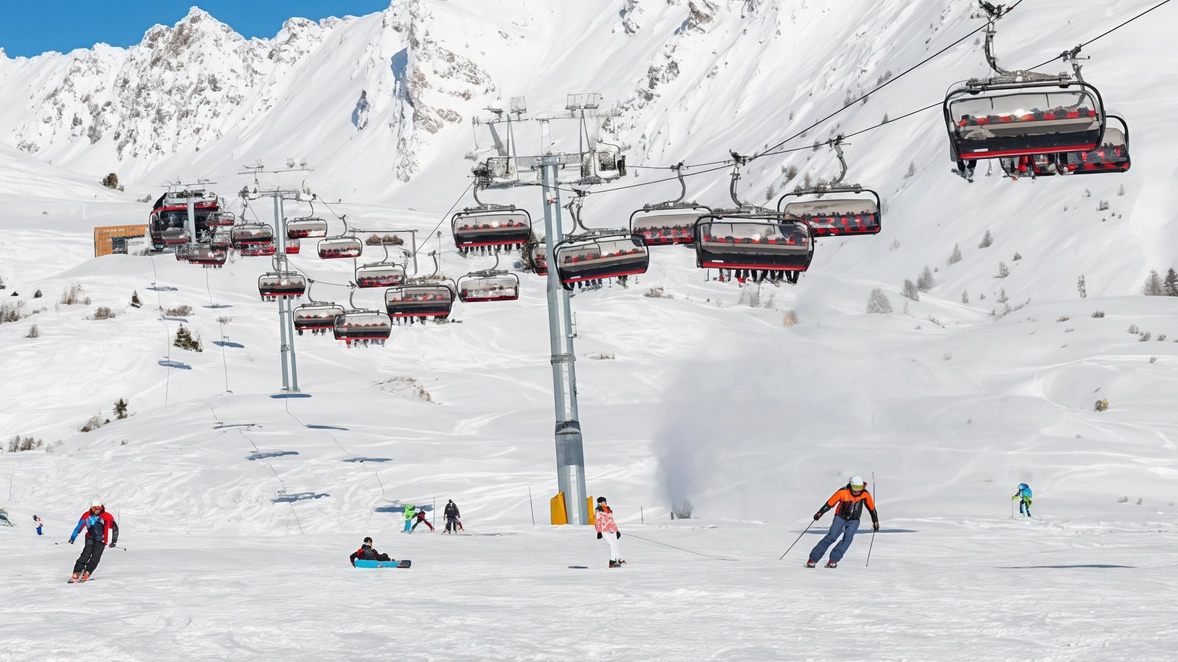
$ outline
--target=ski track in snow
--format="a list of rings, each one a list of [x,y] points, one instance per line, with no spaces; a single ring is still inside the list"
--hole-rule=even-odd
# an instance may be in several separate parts
[[[208,273],[165,256],[92,258],[92,227],[143,222],[164,181],[210,178],[226,198],[249,182],[240,165],[307,160],[314,171],[277,184],[307,184],[359,228],[432,230],[468,180],[471,116],[521,94],[535,113],[561,102],[565,92],[601,91],[630,164],[708,161],[765,148],[976,27],[967,2],[848,1],[845,12],[812,0],[731,3],[598,0],[428,3],[408,0],[365,18],[288,23],[274,40],[243,43],[199,11],[156,36],[180,67],[153,70],[147,46],[0,60],[0,88],[14,101],[0,110],[0,301],[35,315],[0,326],[0,440],[32,435],[46,450],[0,454],[0,499],[17,528],[0,527],[0,660],[126,659],[351,659],[392,656],[417,660],[1171,660],[1177,647],[1175,580],[1178,318],[1171,298],[1139,296],[1148,270],[1177,266],[1172,163],[1174,50],[1162,47],[1177,20],[1172,5],[1086,48],[1085,75],[1130,122],[1134,167],[1127,175],[1010,182],[980,166],[973,185],[952,176],[937,110],[852,139],[848,177],[878,190],[886,203],[880,236],[820,241],[812,268],[795,287],[742,288],[705,280],[688,248],[653,248],[649,273],[572,299],[589,492],[609,497],[623,534],[624,570],[606,570],[607,547],[589,531],[545,526],[555,476],[544,281],[524,273],[520,301],[455,307],[454,324],[396,327],[386,347],[348,350],[325,335],[296,337],[303,399],[271,399],[279,386],[277,317],[254,287],[269,261],[243,257]],[[1098,13],[1064,0],[1037,0],[1002,20],[997,46],[1004,65],[1035,63],[1100,33],[1151,3],[1109,0]],[[980,48],[968,41],[795,142],[795,147],[875,124],[941,98],[950,83],[986,72]],[[837,571],[801,567],[829,517],[778,560],[821,503],[852,474],[871,477],[884,526],[865,569],[871,531],[865,526]],[[119,520],[124,550],[108,549],[91,585],[64,584],[79,546],[60,545],[92,495],[101,495]],[[827,149],[753,161],[739,182],[744,198],[768,205],[807,176],[829,179],[837,165]],[[584,220],[592,227],[621,226],[640,205],[678,195],[674,182],[587,198]],[[441,507],[454,497],[471,535],[399,534],[404,503]],[[318,261],[312,239],[291,262],[316,280],[315,299],[346,301],[351,261]],[[415,561],[410,570],[353,570],[345,561],[366,534],[390,555]],[[727,171],[689,178],[687,198],[717,207],[729,204]],[[492,266],[430,236],[421,253],[440,247],[447,276]],[[1009,496],[1020,481],[1035,488],[1034,521],[1011,520]],[[126,396],[133,416],[81,434],[81,425]],[[488,202],[516,202],[541,219],[534,188],[486,193]],[[204,352],[172,348],[181,304]],[[898,292],[928,264],[937,284],[911,303]],[[895,313],[864,315],[868,293],[880,287]],[[669,521],[669,507],[687,497],[698,519]],[[92,299],[86,306],[58,302],[75,283]],[[127,191],[109,191],[96,182],[115,169]],[[635,170],[625,184],[662,179],[666,172]],[[379,306],[381,290],[359,291],[357,305]],[[194,93],[214,102],[180,114]],[[115,319],[89,320],[97,306],[110,306]],[[45,520],[47,536],[33,536],[32,514]],[[642,297],[658,286],[673,298]]]

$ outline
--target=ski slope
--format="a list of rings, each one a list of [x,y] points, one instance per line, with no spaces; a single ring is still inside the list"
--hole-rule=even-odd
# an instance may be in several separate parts
[[[555,479],[544,281],[525,273],[519,302],[456,305],[452,324],[397,327],[385,348],[346,349],[328,336],[297,337],[301,398],[279,398],[277,314],[255,291],[265,258],[241,258],[209,272],[165,257],[91,256],[93,226],[143,222],[164,181],[208,177],[226,198],[246,184],[242,163],[306,160],[313,173],[296,176],[362,228],[434,230],[469,181],[470,119],[496,100],[527,95],[531,109],[562,105],[564,92],[600,91],[612,104],[610,123],[632,164],[700,163],[768,147],[978,26],[967,2],[703,2],[398,2],[380,15],[291,24],[272,42],[242,42],[197,11],[180,24],[197,35],[173,53],[180,73],[154,69],[145,46],[0,60],[0,88],[23,100],[0,109],[0,303],[22,302],[27,319],[0,325],[0,439],[33,435],[45,450],[0,454],[0,501],[18,527],[1,529],[0,660],[68,659],[82,646],[101,659],[353,659],[380,654],[412,659],[1037,660],[1168,660],[1173,654],[1178,415],[1173,410],[1178,323],[1171,298],[1139,295],[1147,273],[1174,265],[1170,80],[1178,55],[1153,46],[1178,20],[1169,6],[1091,45],[1085,75],[1130,122],[1134,167],[1127,175],[1011,182],[980,168],[973,185],[952,176],[938,110],[851,139],[849,176],[885,197],[884,231],[876,237],[821,240],[813,266],[796,287],[707,282],[688,248],[652,248],[651,271],[623,286],[575,294],[579,391],[589,493],[608,496],[621,528],[626,569],[606,570],[607,548],[588,530],[546,526]],[[85,93],[114,95],[118,74],[177,87],[192,71],[221,71],[233,111],[166,120],[113,115],[97,143],[68,126]],[[1039,62],[1122,21],[1151,3],[1114,0],[1095,9],[1043,0],[1021,6],[1000,24],[999,51],[1005,65]],[[980,48],[969,40],[798,140],[800,147],[937,101],[952,82],[986,71]],[[853,474],[872,476],[884,531],[858,538],[838,570],[801,568],[829,516],[802,536],[813,512]],[[116,514],[126,550],[108,549],[92,585],[65,585],[77,547],[60,544],[95,494]],[[838,174],[831,153],[806,150],[756,161],[741,175],[744,199],[768,204],[802,178]],[[640,205],[676,196],[670,182],[588,197],[584,218],[591,227],[621,226]],[[400,535],[401,504],[442,505],[454,498],[470,536]],[[346,301],[351,262],[318,260],[309,241],[292,263],[315,279],[314,298]],[[366,535],[412,570],[354,571],[345,560]],[[688,198],[719,207],[727,201],[728,170],[690,176]],[[492,262],[458,257],[442,222],[442,270],[452,278]],[[1020,481],[1034,487],[1036,519],[1012,519],[1009,498]],[[123,397],[134,415],[83,434],[78,428]],[[61,130],[39,114],[70,69]],[[928,264],[936,286],[908,304],[898,291]],[[185,352],[169,344],[181,322],[201,336],[204,352]],[[535,189],[485,194],[541,213]],[[888,294],[892,315],[864,314],[870,290]],[[91,298],[88,306],[58,303],[75,283]],[[695,519],[670,521],[669,508],[689,498]],[[113,168],[127,188],[111,192],[96,183]],[[352,121],[362,90],[370,104],[364,129]],[[233,80],[234,62],[254,62],[255,78]],[[121,161],[113,130],[135,126]],[[626,184],[664,178],[665,172],[636,169]],[[356,304],[378,306],[380,290],[357,293]],[[185,304],[194,310],[181,321],[162,312]],[[46,521],[47,536],[32,535],[32,514]],[[108,305],[115,319],[87,319]]]

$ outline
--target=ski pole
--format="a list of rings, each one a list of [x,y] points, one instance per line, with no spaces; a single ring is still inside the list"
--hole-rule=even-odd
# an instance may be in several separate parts
[[[816,520],[812,520],[806,528],[790,546],[779,558],[781,561],[792,549],[801,539],[813,524]]]

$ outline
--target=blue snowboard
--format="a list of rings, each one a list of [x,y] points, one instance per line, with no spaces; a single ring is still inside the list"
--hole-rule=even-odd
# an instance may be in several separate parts
[[[411,560],[399,560],[381,561],[357,559],[355,562],[355,568],[407,568],[411,567]]]

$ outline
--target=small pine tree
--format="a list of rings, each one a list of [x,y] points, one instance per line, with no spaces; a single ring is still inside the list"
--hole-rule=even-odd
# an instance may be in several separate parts
[[[919,289],[916,284],[911,281],[912,280],[905,279],[901,292],[902,296],[913,301],[919,301]]]
[[[199,352],[203,351],[199,338],[195,337],[185,326],[181,325],[176,334],[173,345],[179,348],[191,351]]]
[[[909,168],[904,176],[905,179],[913,177],[916,173],[916,170],[914,162],[910,162]]]
[[[40,289],[37,289],[34,294],[32,298],[41,298],[44,296],[43,295]],[[15,296],[15,291],[14,294]]]
[[[1143,294],[1147,296],[1163,296],[1164,290],[1162,280],[1156,270],[1151,270],[1147,278],[1143,287]]]
[[[120,420],[128,418],[128,412],[129,402],[124,398],[119,398],[114,405],[113,410],[116,416],[116,418]]]
[[[1078,291],[1081,298],[1086,298],[1087,294],[1086,287],[1086,281],[1083,273],[1079,278],[1077,284]]]
[[[1009,299],[1004,289],[1004,287],[1000,292],[1000,297],[996,300],[1000,303],[1008,303]]]
[[[1018,261],[1023,259],[1023,258],[1020,253],[1016,251],[1012,259],[1012,261]]]
[[[40,337],[39,329],[37,325],[33,324],[26,335],[25,338],[35,339]]]
[[[1178,275],[1173,268],[1170,268],[1163,282],[1163,294],[1166,296],[1178,296]]]
[[[133,292],[131,299],[131,306],[137,308],[141,308],[142,304],[136,291]]]
[[[970,301],[967,290],[963,290],[961,297],[961,300],[962,304],[968,304],[971,302]]]
[[[1123,184],[1122,185],[1121,184],[1117,193],[1118,196],[1124,196],[1125,194],[1125,190]]]
[[[926,265],[919,276],[917,282],[917,287],[920,292],[928,292],[936,285],[932,272],[928,266]]]
[[[871,291],[866,309],[867,314],[889,314],[893,312],[890,302],[884,293],[881,288],[876,288]]]
[[[955,244],[952,252],[950,256],[947,261],[948,264],[951,265],[955,264],[961,261],[963,258],[962,254],[960,250],[959,245]]]
[[[990,230],[986,230],[984,236],[979,245],[979,248],[987,248],[993,244],[993,240],[992,235]]]
[[[1009,276],[1009,271],[1008,267],[1004,263],[1000,261],[998,271],[997,278],[1005,278]]]

